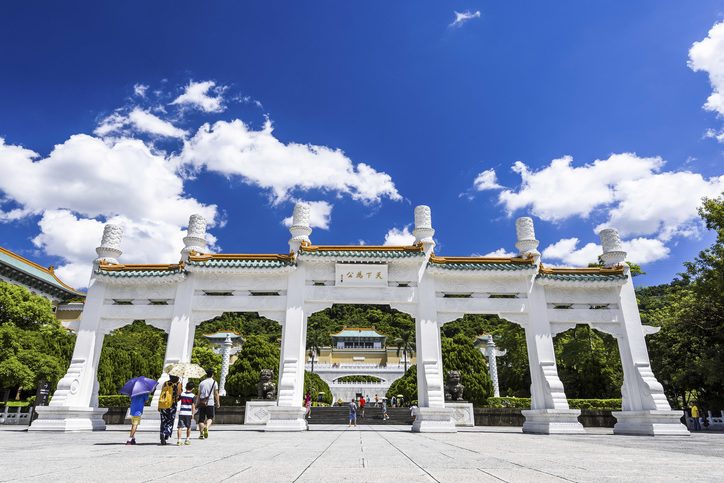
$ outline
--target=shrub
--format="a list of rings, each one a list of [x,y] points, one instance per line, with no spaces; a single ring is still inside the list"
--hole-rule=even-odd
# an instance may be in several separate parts
[[[568,399],[570,409],[593,409],[616,410],[621,410],[622,399]],[[529,409],[531,404],[531,398],[501,397],[488,398],[486,406],[492,408],[508,408]]]
[[[102,395],[98,397],[99,401],[99,407],[130,407],[130,397],[123,395]]]

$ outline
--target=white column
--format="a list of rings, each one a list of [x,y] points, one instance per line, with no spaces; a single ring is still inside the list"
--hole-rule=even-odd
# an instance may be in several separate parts
[[[163,367],[172,364],[182,362],[190,362],[194,340],[196,326],[192,318],[192,308],[194,289],[194,281],[192,277],[188,277],[177,286],[172,313],[172,318],[169,326],[168,335]],[[140,431],[158,431],[160,426],[160,415],[158,411],[158,407],[162,386],[169,378],[168,373],[162,372],[158,380],[158,384],[152,398],[150,405],[146,410],[138,429]]]
[[[219,393],[222,397],[226,395],[225,386],[226,379],[228,375],[229,368],[232,343],[231,339],[228,335],[222,344],[222,362],[220,378],[219,387]]]
[[[121,256],[120,244],[122,237],[122,227],[115,225],[105,225],[101,246],[96,249],[98,256],[94,263],[83,312],[79,324],[76,341],[70,365],[64,377],[60,380],[48,406],[35,408],[39,416],[29,429],[33,431],[84,431],[105,430],[105,424],[102,417],[108,409],[97,408],[98,392],[97,370],[105,331],[101,325],[106,287],[96,279],[95,271],[99,263],[117,263],[117,257]]]
[[[499,384],[497,368],[497,357],[501,357],[507,354],[507,350],[499,351],[497,348],[492,335],[488,335],[487,338],[486,346],[480,348],[482,354],[487,357],[489,374],[493,385],[494,397],[500,397]]]
[[[305,312],[306,278],[304,265],[299,264],[289,275],[287,290],[287,305],[282,330],[282,342],[277,389],[278,399],[277,406],[269,408],[269,420],[265,428],[266,431],[302,431],[307,429],[307,422],[304,416],[306,410],[302,407],[304,380],[307,322],[307,316]],[[311,234],[309,205],[305,203],[297,203],[294,209],[292,225],[290,231],[292,237],[289,241],[290,250],[296,254],[303,242],[310,243],[309,235]]]
[[[547,434],[574,433],[584,433],[582,425],[577,421],[581,410],[570,410],[562,383],[558,375],[552,334],[547,312],[547,304],[544,287],[536,283],[535,277],[532,281],[528,295],[528,319],[525,330],[527,349],[531,379],[531,409],[522,412],[526,419],[523,428],[523,432]],[[521,256],[533,256],[536,264],[540,264],[540,255],[537,249],[539,243],[536,239],[532,219],[524,217],[516,220],[516,231],[518,239],[516,244]]]
[[[431,222],[431,210],[427,205],[416,206],[414,213],[415,227],[413,231],[416,243],[422,243],[426,256],[419,273],[417,293],[418,302],[415,319],[418,396],[418,415],[412,427],[413,432],[457,432],[452,417],[453,410],[445,407],[444,392],[444,382],[442,362],[440,327],[437,320],[434,279],[426,275],[425,268],[435,245],[433,237],[435,232]]]
[[[626,255],[622,248],[620,239],[616,230],[606,229],[600,232],[603,250],[602,258],[607,268],[622,266],[627,278],[619,293],[619,304],[622,321],[617,338],[624,376],[624,382],[622,388],[622,411],[613,413],[617,420],[614,430],[615,434],[661,435],[689,435],[688,429],[680,423],[680,412],[672,411],[664,393],[662,386],[655,377],[652,371],[645,341],[645,334],[641,321],[629,267],[624,262]]]

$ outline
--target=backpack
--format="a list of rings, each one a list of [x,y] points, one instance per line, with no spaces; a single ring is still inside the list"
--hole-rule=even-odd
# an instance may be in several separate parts
[[[159,410],[168,409],[172,407],[174,399],[174,393],[176,389],[173,384],[169,383],[165,383],[162,389],[159,400],[158,407]]]

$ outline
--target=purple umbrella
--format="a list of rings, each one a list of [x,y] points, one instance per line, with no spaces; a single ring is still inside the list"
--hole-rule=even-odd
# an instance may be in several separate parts
[[[133,397],[144,394],[148,394],[154,391],[158,381],[143,376],[139,376],[126,382],[119,392],[122,394]]]

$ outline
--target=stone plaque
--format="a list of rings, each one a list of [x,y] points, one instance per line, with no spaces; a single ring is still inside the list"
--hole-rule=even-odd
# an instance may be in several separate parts
[[[335,269],[335,286],[366,287],[387,287],[388,283],[388,266],[385,264],[359,264],[337,263]]]

